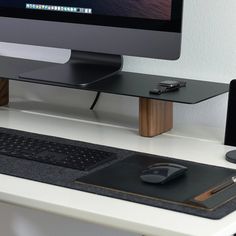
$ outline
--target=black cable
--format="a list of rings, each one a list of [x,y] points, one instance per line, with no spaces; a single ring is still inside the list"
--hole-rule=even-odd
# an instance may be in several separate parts
[[[96,96],[90,108],[90,110],[93,110],[95,106],[96,105],[101,93],[102,92],[97,92]]]

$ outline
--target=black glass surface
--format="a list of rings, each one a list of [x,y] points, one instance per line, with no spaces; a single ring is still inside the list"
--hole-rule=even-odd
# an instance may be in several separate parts
[[[160,76],[126,72],[120,72],[120,73],[104,80],[102,80],[84,88],[79,87],[79,89],[84,89],[92,91],[137,97],[141,97],[174,102],[189,104],[194,104],[206,100],[224,93],[228,92],[229,88],[228,84],[204,81],[194,80],[194,78],[190,79],[174,78]],[[20,81],[58,86],[78,89],[70,80],[63,84],[62,83],[45,81],[39,81],[31,79],[24,79],[19,77],[20,74],[31,71],[49,67],[56,64],[52,63],[29,60],[4,57],[0,57],[0,77],[2,78]],[[171,93],[166,93],[159,95],[150,94],[150,90],[157,87],[159,82],[163,81],[165,80],[178,80],[187,82],[185,87]]]

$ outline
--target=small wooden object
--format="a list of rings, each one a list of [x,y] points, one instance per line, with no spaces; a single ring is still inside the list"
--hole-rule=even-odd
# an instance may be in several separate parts
[[[170,130],[173,128],[173,103],[169,102],[151,99],[143,98],[139,98],[139,132],[141,136],[148,137],[152,137],[161,134]]]
[[[3,106],[8,104],[9,102],[9,81],[5,79],[0,79],[0,106]]]

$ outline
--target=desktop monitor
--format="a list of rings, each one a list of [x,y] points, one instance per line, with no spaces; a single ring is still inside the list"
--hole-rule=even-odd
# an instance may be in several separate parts
[[[76,86],[86,86],[98,80],[106,78],[120,71],[122,67],[122,55],[126,55],[171,60],[178,59],[180,55],[183,0],[68,0],[0,0],[0,41],[32,45],[53,47],[71,49],[71,58],[67,63],[35,71],[25,73],[20,75],[21,78],[26,80],[35,79],[45,81],[54,81],[60,83],[70,83]]]

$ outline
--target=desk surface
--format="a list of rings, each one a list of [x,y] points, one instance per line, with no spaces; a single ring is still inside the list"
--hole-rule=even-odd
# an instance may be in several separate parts
[[[233,213],[220,220],[212,220],[143,205],[83,192],[13,177],[5,175],[0,175],[0,200],[5,202],[33,208],[67,216],[83,220],[130,231],[150,236],[164,235],[229,235],[236,232],[236,212]],[[236,168],[234,164],[227,163],[224,159],[224,154],[234,148],[225,146],[215,140],[207,140],[176,135],[174,131],[168,133],[151,139],[138,136],[138,131],[133,128],[127,128],[119,126],[108,125],[96,122],[95,118],[88,121],[84,121],[78,117],[62,117],[50,114],[42,113],[36,113],[27,109],[20,110],[1,107],[0,110],[0,118],[1,126],[11,128],[51,135],[116,147],[172,157],[180,159],[188,160],[232,168]]]

